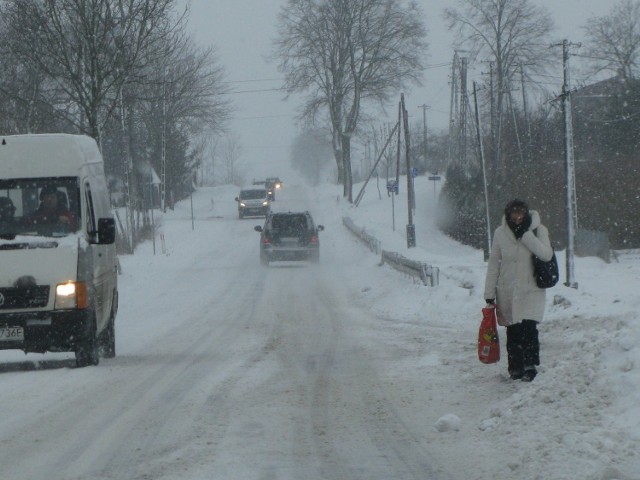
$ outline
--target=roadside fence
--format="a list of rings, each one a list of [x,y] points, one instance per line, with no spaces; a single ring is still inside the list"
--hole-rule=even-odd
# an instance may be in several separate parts
[[[349,217],[343,217],[343,225],[350,231],[360,240],[373,252],[381,255],[381,265],[386,264],[397,270],[415,277],[419,278],[425,286],[439,286],[439,268],[425,263],[408,259],[398,253],[382,250],[380,241],[366,232],[366,229],[357,227]]]

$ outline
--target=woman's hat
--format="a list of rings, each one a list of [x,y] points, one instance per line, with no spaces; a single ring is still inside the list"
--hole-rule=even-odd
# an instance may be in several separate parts
[[[507,203],[505,210],[505,214],[508,218],[511,213],[517,211],[521,211],[524,213],[529,213],[529,208],[527,204],[524,200],[518,199],[516,198]]]

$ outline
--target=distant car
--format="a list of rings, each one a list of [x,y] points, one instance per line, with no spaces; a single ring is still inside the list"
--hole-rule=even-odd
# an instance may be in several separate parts
[[[269,177],[265,180],[265,184],[267,184],[271,185],[276,189],[280,189],[282,186],[282,181],[278,178],[280,177]]]
[[[267,193],[267,197],[269,200],[270,201],[275,201],[275,188],[271,185],[269,185],[265,183],[265,189]]]
[[[265,181],[265,188],[268,192],[269,198],[271,201],[275,200],[275,192],[281,188],[282,184],[281,180],[277,177],[268,177]]]
[[[235,199],[238,204],[238,217],[241,219],[247,216],[267,216],[270,211],[270,202],[267,191],[262,188],[258,189],[247,189],[241,190],[239,194]]]
[[[272,213],[268,215],[263,226],[256,226],[255,230],[261,233],[260,240],[260,257],[261,263],[266,265],[274,261],[310,261],[315,263],[319,262],[320,247],[319,232],[325,229],[323,225],[316,226],[310,213],[306,212],[282,212]]]

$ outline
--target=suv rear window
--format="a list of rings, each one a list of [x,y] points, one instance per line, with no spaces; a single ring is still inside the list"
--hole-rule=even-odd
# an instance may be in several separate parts
[[[309,224],[307,216],[303,214],[288,214],[286,215],[273,215],[271,221],[271,229],[281,232],[296,233],[308,230],[312,227]]]

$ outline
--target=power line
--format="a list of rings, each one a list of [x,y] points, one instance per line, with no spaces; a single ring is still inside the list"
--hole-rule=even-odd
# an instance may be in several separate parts
[[[282,81],[285,79],[281,78],[264,78],[266,79],[261,79],[241,80],[236,80],[224,82],[225,83],[231,84],[240,83],[252,83],[266,81]]]
[[[269,118],[286,117],[290,117],[293,115],[283,114],[281,115],[273,115],[259,116],[247,117],[237,118],[234,120],[247,120],[264,119]]]
[[[282,87],[278,88],[267,89],[249,90],[239,91],[221,92],[220,95],[242,94],[247,93],[258,93],[269,92],[282,91],[286,91],[286,88]]]

